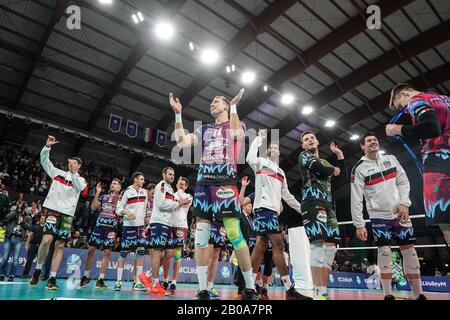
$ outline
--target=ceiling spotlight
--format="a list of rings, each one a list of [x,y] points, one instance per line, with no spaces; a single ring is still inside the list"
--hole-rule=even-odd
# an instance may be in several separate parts
[[[74,134],[75,139],[80,139],[81,138],[81,134],[77,132],[77,133]]]
[[[96,138],[94,137],[90,137],[89,140],[90,143],[95,143],[96,142]]]
[[[269,91],[268,90],[268,86],[266,85],[264,85],[263,90],[265,92]]]
[[[325,127],[329,127],[329,128],[334,126],[336,123],[334,120],[327,120],[325,124]]]
[[[310,106],[305,106],[304,108],[303,106],[301,113],[304,115],[308,115],[313,114],[311,113],[315,110]]]
[[[189,42],[189,47],[191,51],[194,51],[195,47],[193,42]]]
[[[137,24],[140,22],[139,19],[136,14],[133,14],[132,17],[134,23]]]
[[[161,22],[156,25],[154,31],[157,37],[163,40],[167,40],[173,37],[175,31],[174,27],[170,24],[166,22]]]
[[[14,115],[13,114],[9,112],[10,113],[7,113],[6,117],[8,118],[6,119],[10,119],[14,118]]]
[[[250,84],[254,82],[256,78],[256,76],[254,72],[248,71],[246,71],[242,73],[241,81],[245,84]]]
[[[359,139],[360,137],[360,136],[356,134],[352,134],[350,138],[350,140],[355,141]]]
[[[48,123],[42,123],[42,128],[45,130],[49,129],[49,127]]]
[[[201,55],[201,59],[205,65],[212,65],[218,62],[219,58],[219,55],[217,51],[213,49],[204,49]]]
[[[60,127],[58,131],[59,131],[60,134],[65,134],[66,130],[65,128],[61,127]]]
[[[140,12],[138,12],[137,15],[138,19],[139,17],[140,22],[143,22],[144,21],[144,17],[142,13]]]
[[[109,4],[107,5],[112,4],[112,0],[99,0],[97,1],[101,4]]]
[[[284,94],[282,97],[281,102],[286,105],[288,105],[294,102],[295,99],[293,95],[289,94]]]
[[[231,67],[232,72],[235,72],[236,71],[236,67],[233,63]]]
[[[24,121],[26,125],[27,124],[28,125],[32,123],[32,120],[30,118],[26,118]]]
[[[228,64],[226,67],[226,72],[229,73],[231,72],[231,68]]]

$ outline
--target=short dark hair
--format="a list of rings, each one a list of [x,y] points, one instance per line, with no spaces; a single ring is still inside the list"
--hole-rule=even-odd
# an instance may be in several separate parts
[[[118,178],[115,178],[111,181],[116,181],[120,184],[118,185],[122,185],[121,179],[120,181]]]
[[[301,141],[303,141],[303,137],[308,134],[313,134],[311,135],[317,136],[313,133],[315,132],[310,131],[306,131],[302,133],[301,136]]]
[[[132,179],[134,180],[140,176],[144,176],[144,173],[140,172],[135,172],[134,174],[133,172]]]
[[[77,163],[81,166],[83,163],[82,159],[78,157],[71,157],[70,160],[74,160],[78,162]]]
[[[151,183],[147,185],[146,189],[148,190],[152,190],[156,188],[156,185],[152,183]]]
[[[179,180],[183,180],[186,184],[187,188],[189,185],[189,179],[186,177],[180,176]]]
[[[365,144],[365,141],[367,137],[372,136],[376,137],[378,139],[375,133],[373,132],[368,132],[366,133],[361,137],[359,142],[361,146]]]
[[[395,109],[394,102],[395,96],[400,92],[404,90],[417,90],[414,86],[408,83],[401,83],[396,85],[392,88],[391,93],[389,105],[388,107],[391,109]]]
[[[167,172],[167,171],[171,170],[175,172],[175,170],[171,167],[165,167],[162,171],[163,174],[166,174]]]

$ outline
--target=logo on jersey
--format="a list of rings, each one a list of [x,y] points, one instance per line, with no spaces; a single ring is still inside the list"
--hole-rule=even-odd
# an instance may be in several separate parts
[[[320,221],[326,223],[327,221],[327,215],[325,211],[321,210],[319,212],[318,210],[317,219]]]
[[[403,221],[402,220],[398,223],[403,227],[407,228],[411,228],[412,227],[412,223],[411,220]]]
[[[226,236],[226,232],[225,228],[221,227],[219,231],[219,232],[221,235],[221,236],[225,237]]]
[[[184,231],[182,230],[177,230],[176,234],[177,236],[177,238],[184,238]]]
[[[115,232],[109,232],[107,236],[107,238],[113,240],[111,239],[115,239],[116,235]]]
[[[48,216],[46,220],[46,223],[52,224],[56,224],[57,222],[57,218],[53,216]]]
[[[205,142],[204,148],[209,151],[220,150],[228,146],[227,141],[226,139],[222,138],[215,138],[217,139],[213,139],[206,141]]]
[[[222,199],[227,199],[232,197],[235,196],[235,191],[231,189],[220,189],[216,192],[216,196]]]

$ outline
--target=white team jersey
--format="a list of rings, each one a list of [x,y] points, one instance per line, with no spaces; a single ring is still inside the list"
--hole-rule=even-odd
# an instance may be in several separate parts
[[[280,213],[280,209],[281,197],[291,207],[298,212],[301,213],[301,208],[300,204],[290,192],[289,192],[285,173],[276,163],[267,158],[259,157],[257,156],[258,150],[262,143],[262,139],[260,137],[256,137],[250,147],[246,160],[247,162],[254,171],[256,175],[255,182],[255,198],[253,206],[254,209],[263,208],[269,209]]]
[[[192,201],[190,205],[185,206],[181,206],[173,212],[173,213],[171,221],[171,225],[172,227],[181,228],[188,228],[187,217],[189,209],[192,203]],[[175,194],[175,199],[177,200],[184,199],[188,199],[192,200],[192,195],[188,194],[181,190],[178,190]]]
[[[136,190],[133,186],[129,186],[122,194],[118,202],[116,210],[116,214],[123,216],[123,226],[130,226],[136,227],[145,225],[144,219],[146,214],[147,203],[148,199],[147,190],[143,188]],[[124,210],[129,210],[136,216],[136,220],[131,220],[125,215],[123,213]]]
[[[180,207],[176,201],[174,192],[171,185],[162,180],[156,185],[155,191],[153,209],[152,215],[150,221],[151,224],[156,223],[163,224],[171,227],[171,221],[173,213]]]

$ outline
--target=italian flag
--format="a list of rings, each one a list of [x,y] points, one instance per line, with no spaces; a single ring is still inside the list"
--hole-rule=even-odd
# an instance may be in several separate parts
[[[146,143],[150,143],[152,140],[153,133],[153,129],[149,128],[145,128],[143,131],[143,138]]]

